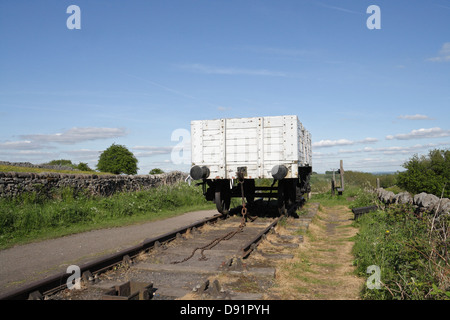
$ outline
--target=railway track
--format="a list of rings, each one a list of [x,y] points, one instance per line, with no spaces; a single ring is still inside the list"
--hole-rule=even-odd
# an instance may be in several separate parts
[[[244,226],[242,216],[238,214],[226,216],[218,215],[184,227],[158,237],[145,240],[141,244],[78,267],[81,278],[81,287],[69,289],[68,280],[72,275],[68,273],[61,273],[18,289],[0,296],[0,300],[19,300],[34,299],[57,300],[123,300],[140,299],[169,300],[186,298],[191,299],[262,299],[261,292],[247,288],[253,286],[262,289],[270,287],[274,279],[276,270],[272,261],[280,259],[289,259],[292,255],[283,253],[284,249],[298,246],[302,239],[297,231],[306,225],[314,213],[314,209],[312,213],[298,219],[292,219],[261,217],[246,220]],[[281,220],[287,233],[283,235],[275,231]],[[258,246],[261,242],[268,243],[263,251]]]

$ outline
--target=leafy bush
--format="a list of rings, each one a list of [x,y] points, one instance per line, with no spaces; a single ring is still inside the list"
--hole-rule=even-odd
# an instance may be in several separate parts
[[[450,196],[450,186],[448,183],[450,180],[450,150],[442,150],[436,149],[429,151],[428,156],[421,156],[415,155],[402,166],[408,170],[398,173],[397,183],[398,185],[411,193],[415,194],[423,192],[433,194],[440,197],[442,193],[442,190],[444,190],[443,196],[449,198]],[[447,187],[443,188],[447,182]]]
[[[362,189],[358,190],[355,196],[355,200],[349,205],[349,208],[354,209],[352,208],[365,207],[370,206],[376,204],[377,200],[377,195],[373,192],[369,192]]]
[[[53,160],[45,164],[48,164],[46,165],[63,166],[75,168],[76,166],[71,162],[73,161],[65,159],[62,159],[58,160]]]
[[[392,206],[387,212],[379,211],[367,214],[359,218],[357,223],[360,227],[353,249],[358,275],[367,277],[366,269],[373,264],[381,268],[381,289],[370,289],[365,285],[361,295],[365,299],[450,299],[449,284],[449,271],[447,244],[442,243],[430,227],[431,217],[420,218],[414,215],[412,209],[405,205]],[[445,225],[448,227],[448,220]],[[445,248],[440,247],[444,244]]]
[[[80,170],[81,171],[95,171],[89,167],[87,163],[80,162],[76,167],[76,169]]]
[[[151,175],[157,174],[161,174],[165,172],[161,169],[159,168],[155,168],[151,170],[150,170],[149,174],[153,174]]]

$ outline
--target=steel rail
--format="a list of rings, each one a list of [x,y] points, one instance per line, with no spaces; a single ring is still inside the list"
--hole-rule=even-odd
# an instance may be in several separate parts
[[[80,266],[80,270],[81,274],[88,272],[93,274],[97,274],[109,269],[123,262],[127,256],[131,259],[140,253],[154,247],[157,242],[164,243],[176,239],[177,234],[182,234],[193,228],[197,228],[205,224],[215,222],[219,219],[225,219],[223,215],[218,214],[216,215],[202,220],[156,237],[146,239],[140,244],[106,256]],[[25,300],[29,299],[31,294],[37,291],[43,295],[56,292],[64,288],[68,279],[72,274],[63,272],[49,276],[50,277],[40,280],[0,295],[0,300]]]
[[[246,258],[247,258],[261,240],[265,234],[267,234],[273,228],[277,225],[281,218],[282,217],[278,217],[267,227],[259,233],[242,247],[240,251],[241,253],[241,257],[245,259]]]

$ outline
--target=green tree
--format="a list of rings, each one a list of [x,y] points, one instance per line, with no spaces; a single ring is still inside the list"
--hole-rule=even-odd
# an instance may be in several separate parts
[[[76,167],[72,162],[71,160],[61,159],[59,160],[53,160],[45,164],[49,165],[60,166],[65,166],[74,168]]]
[[[131,174],[136,174],[138,169],[137,164],[138,161],[133,154],[125,146],[113,144],[110,147],[101,153],[97,166],[97,170],[104,172],[108,172],[116,174],[122,174],[120,173]]]
[[[153,169],[148,173],[151,174],[161,174],[165,172],[161,169],[159,168],[155,168]]]
[[[80,162],[76,167],[78,170],[83,171],[93,171],[88,165],[87,163]]]
[[[399,172],[397,178],[397,185],[412,193],[426,192],[440,197],[445,184],[444,197],[450,197],[450,150],[443,150],[435,149],[430,151],[427,156],[419,156],[416,154],[408,161],[404,163],[403,167],[408,170],[403,172]]]

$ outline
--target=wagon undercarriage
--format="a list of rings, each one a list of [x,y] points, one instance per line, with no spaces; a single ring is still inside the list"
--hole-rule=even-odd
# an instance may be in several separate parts
[[[203,185],[203,193],[207,201],[215,202],[218,212],[226,215],[229,211],[232,198],[242,198],[250,206],[257,200],[263,200],[269,202],[275,199],[277,200],[278,214],[284,215],[291,211],[293,207],[302,204],[305,200],[304,195],[310,192],[309,178],[311,172],[310,168],[306,168],[300,178],[295,178],[273,179],[270,186],[262,186],[256,185],[255,179],[240,179],[236,180],[228,179],[205,179],[196,185]]]

